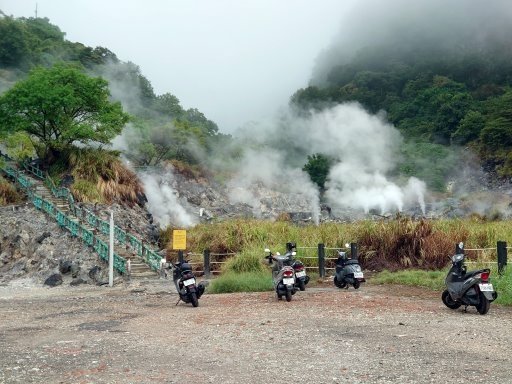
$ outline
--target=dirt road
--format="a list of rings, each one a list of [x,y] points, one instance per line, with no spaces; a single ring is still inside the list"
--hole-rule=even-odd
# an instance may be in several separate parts
[[[277,301],[272,293],[204,295],[197,309],[182,303],[176,306],[177,295],[171,291],[168,282],[158,281],[144,286],[28,288],[0,288],[0,383],[332,383],[512,383],[512,309],[492,305],[488,315],[480,316],[474,308],[453,311],[444,307],[437,292],[402,287],[365,285],[359,290],[338,290],[329,285],[296,293],[291,302]]]

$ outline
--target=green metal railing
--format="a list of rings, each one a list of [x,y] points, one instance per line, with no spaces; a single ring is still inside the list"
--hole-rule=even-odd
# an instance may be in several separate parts
[[[36,208],[45,212],[56,220],[58,225],[66,229],[75,237],[80,237],[87,245],[92,246],[100,258],[108,262],[109,256],[108,245],[79,223],[75,217],[71,217],[56,208],[52,202],[44,199],[39,195],[34,192],[34,186],[30,179],[17,169],[10,165],[15,162],[4,154],[0,153],[4,161],[0,163],[0,168],[7,176],[11,178],[25,190],[30,200]],[[69,190],[62,188],[56,188],[50,178],[45,176],[43,172],[35,166],[24,164],[23,168],[28,172],[39,178],[43,179],[50,188],[55,197],[63,197],[67,199],[70,204],[74,205],[74,200]],[[114,268],[121,273],[127,273],[126,260],[114,252]]]
[[[21,185],[33,203],[38,209],[42,210],[54,218],[60,226],[70,231],[73,236],[78,237],[84,241],[88,246],[92,246],[101,259],[108,261],[108,246],[99,237],[95,236],[93,232],[83,226],[80,222],[82,220],[98,231],[105,235],[110,235],[110,223],[99,218],[92,212],[84,207],[80,207],[76,204],[70,191],[66,188],[57,188],[50,177],[37,167],[29,164],[24,164],[23,167],[26,171],[43,180],[54,196],[58,198],[66,198],[69,204],[71,211],[76,217],[70,217],[55,207],[53,203],[44,199],[33,192],[33,185],[30,180],[15,168],[6,164],[15,162],[0,152],[0,154],[7,162],[3,168],[3,171]],[[161,256],[136,237],[117,226],[114,226],[114,239],[121,244],[132,248],[133,252],[143,259],[145,263],[149,265],[151,269],[157,271],[160,267]],[[120,273],[126,273],[126,260],[114,252],[114,266]]]

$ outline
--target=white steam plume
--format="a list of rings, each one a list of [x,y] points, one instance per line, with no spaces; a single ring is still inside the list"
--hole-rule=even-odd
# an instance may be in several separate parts
[[[244,159],[240,168],[248,183],[258,180],[263,182],[269,178],[274,181],[279,180],[280,185],[294,185],[299,191],[304,184],[309,194],[317,199],[318,194],[308,190],[315,188],[309,180],[304,181],[297,176],[305,162],[304,155],[301,159],[302,163],[293,164],[294,151],[309,154],[321,153],[332,158],[334,162],[327,180],[325,197],[331,207],[360,209],[367,213],[371,208],[382,211],[401,210],[418,205],[424,213],[425,207],[424,196],[426,188],[422,181],[412,178],[403,187],[386,177],[396,166],[397,153],[402,142],[401,134],[386,121],[384,115],[371,115],[356,103],[346,103],[318,112],[312,112],[305,116],[298,116],[290,111],[281,120],[280,124],[268,124],[257,131],[263,136],[259,141],[274,142],[274,149],[263,152],[254,151]],[[292,153],[287,146],[293,146]]]
[[[151,174],[145,173],[140,176],[144,186],[146,196],[148,200],[147,207],[148,211],[152,214],[156,222],[163,228],[170,224],[178,225],[187,228],[196,224],[194,218],[188,214],[178,200],[175,190],[165,181],[161,181],[159,177]]]
[[[318,224],[320,211],[318,190],[310,180],[308,175],[300,169],[294,168],[286,164],[284,154],[265,148],[257,150],[249,149],[245,151],[236,174],[229,182],[228,188],[231,192],[229,197],[231,203],[244,203],[251,206],[255,215],[259,216],[263,206],[262,198],[268,198],[268,191],[261,190],[267,188],[282,194],[282,199],[289,198],[290,208],[295,209],[300,206],[311,212],[313,221]]]

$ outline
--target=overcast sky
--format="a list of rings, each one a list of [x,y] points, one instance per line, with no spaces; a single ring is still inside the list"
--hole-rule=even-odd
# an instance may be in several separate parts
[[[103,46],[114,52],[122,61],[131,61],[140,66],[142,72],[151,82],[157,94],[170,92],[179,98],[184,108],[197,108],[218,124],[221,131],[229,133],[249,121],[256,121],[273,115],[279,107],[286,105],[291,94],[308,83],[318,54],[329,46],[339,29],[342,16],[351,0],[146,0],[0,0],[0,8],[4,13],[18,17],[31,17],[35,15],[36,3],[39,17],[46,17],[64,32],[68,40],[77,41],[89,46]]]

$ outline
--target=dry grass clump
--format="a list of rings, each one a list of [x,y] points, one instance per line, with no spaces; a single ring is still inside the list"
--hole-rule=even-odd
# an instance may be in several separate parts
[[[74,181],[73,185],[71,185],[70,189],[72,193],[76,200],[88,203],[103,203],[104,201],[103,197],[99,192],[95,184],[86,180],[80,179]]]
[[[409,218],[399,218],[392,221],[379,223],[375,228],[365,228],[359,233],[357,241],[360,247],[361,260],[367,268],[379,270],[383,269],[394,270],[409,268],[437,269],[445,266],[449,256],[453,251],[456,241],[464,241],[467,235],[444,233],[436,230],[432,221],[425,220],[415,221]]]
[[[114,203],[112,202],[124,203],[132,206],[138,203],[144,192],[143,188],[135,173],[124,166],[118,157],[118,153],[95,149],[77,149],[70,153],[68,159],[72,174],[75,180],[83,182],[80,185],[72,189],[78,191],[75,197],[85,199],[81,201],[96,201],[98,194],[105,203]],[[90,183],[95,185],[96,192],[91,187]],[[89,182],[87,186],[84,182]]]
[[[20,196],[17,191],[13,184],[10,183],[6,180],[0,176],[0,205],[6,205],[15,203],[20,200]]]
[[[174,159],[170,161],[170,162],[174,169],[174,172],[178,173],[184,176],[185,178],[190,179],[200,180],[208,177],[208,176],[199,166],[189,164],[185,162],[178,160]]]

